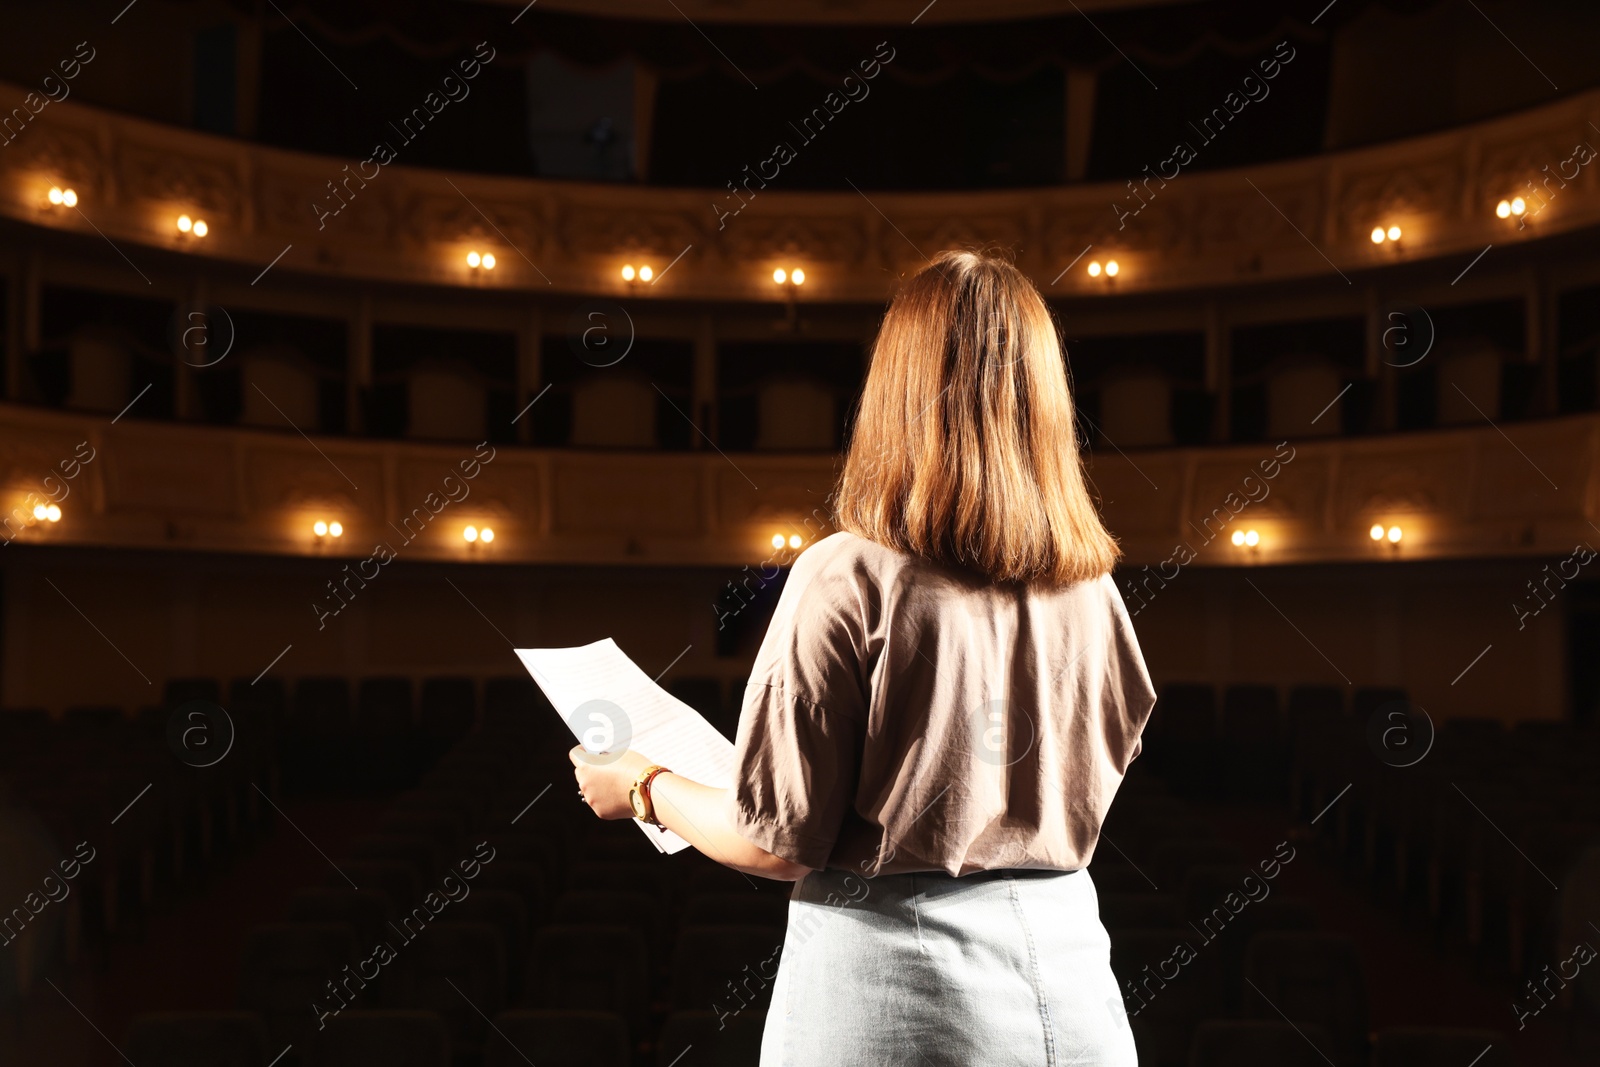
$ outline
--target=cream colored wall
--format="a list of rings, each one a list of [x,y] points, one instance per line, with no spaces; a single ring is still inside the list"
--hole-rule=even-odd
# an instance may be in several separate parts
[[[334,562],[177,553],[45,550],[15,544],[0,551],[4,580],[3,704],[8,707],[109,703],[131,708],[160,701],[162,681],[177,676],[254,677],[290,644],[274,672],[289,678],[315,674],[365,675],[518,674],[513,645],[576,644],[611,636],[653,676],[684,652],[667,677],[714,675],[727,680],[744,674],[745,661],[715,657],[716,617],[712,605],[735,568],[499,567],[391,564],[320,632],[310,604],[338,569]],[[1519,631],[1510,604],[1544,561],[1506,561],[1270,568],[1185,568],[1133,620],[1157,683],[1180,681],[1402,685],[1437,719],[1461,714],[1551,719],[1564,714],[1566,669],[1562,598]],[[1451,683],[1488,644],[1493,646],[1456,685]]]

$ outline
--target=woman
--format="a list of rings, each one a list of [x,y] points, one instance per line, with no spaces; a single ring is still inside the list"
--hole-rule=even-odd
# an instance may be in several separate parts
[[[795,561],[750,676],[738,730],[735,785],[717,790],[655,768],[638,752],[600,765],[571,750],[581,794],[600,817],[656,819],[717,861],[750,874],[797,882],[763,1042],[762,1067],[1131,1065],[1137,1062],[1087,866],[1110,802],[1139,745],[1155,697],[1126,612],[1109,574],[1119,552],[1092,506],[1079,459],[1064,361],[1048,308],[1016,267],[988,255],[947,251],[908,281],[889,307],[875,347],[835,503],[840,531],[816,543]]]

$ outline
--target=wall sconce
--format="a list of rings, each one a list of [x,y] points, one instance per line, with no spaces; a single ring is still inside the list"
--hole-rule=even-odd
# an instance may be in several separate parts
[[[806,275],[802,268],[796,267],[787,271],[782,267],[774,269],[772,277],[775,284],[782,285],[786,283],[799,287],[805,283]]]
[[[1522,217],[1526,212],[1526,202],[1521,196],[1500,200],[1496,207],[1495,213],[1498,218],[1505,219],[1512,217]]]
[[[70,207],[76,207],[78,200],[78,194],[70,187],[65,188],[53,185],[48,192],[47,197],[51,205]]]
[[[463,530],[463,538],[470,545],[481,543],[486,544],[492,543],[495,538],[495,533],[492,528],[485,526],[481,528],[468,524]]]
[[[1380,245],[1387,241],[1395,244],[1401,239],[1402,231],[1400,226],[1391,224],[1387,229],[1381,226],[1375,227],[1370,234],[1373,244]]]
[[[625,264],[621,269],[621,276],[624,281],[630,283],[634,282],[636,278],[640,281],[650,283],[654,275],[653,268],[648,265],[641,265],[637,269],[631,264]]]
[[[40,504],[35,506],[32,513],[35,521],[53,523],[59,522],[62,516],[62,511],[58,505],[52,503],[48,505]]]
[[[466,260],[468,267],[475,270],[480,269],[493,270],[497,262],[496,257],[491,253],[485,253],[481,254],[475,250],[467,252]]]
[[[208,224],[202,219],[192,219],[187,213],[178,217],[176,221],[176,227],[181,234],[191,235],[197,238],[204,238],[209,232]]]
[[[1114,278],[1120,273],[1120,265],[1115,259],[1106,261],[1103,265],[1099,260],[1093,261],[1087,266],[1086,270],[1090,277],[1095,278],[1104,277],[1108,279]]]
[[[313,525],[313,532],[319,543],[330,537],[337,539],[341,537],[344,531],[341,522],[335,521],[317,520]]]
[[[1231,537],[1231,543],[1237,548],[1248,551],[1253,555],[1257,552],[1261,539],[1259,532],[1253,528],[1248,530],[1235,530]]]
[[[1380,523],[1376,523],[1369,529],[1369,535],[1372,541],[1380,544],[1386,540],[1394,550],[1398,551],[1403,535],[1403,529],[1398,525],[1391,525],[1387,527]]]

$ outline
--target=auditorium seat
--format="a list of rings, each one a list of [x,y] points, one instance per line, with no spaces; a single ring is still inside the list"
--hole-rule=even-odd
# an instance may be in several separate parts
[[[671,1003],[681,1008],[738,1003],[740,999],[752,1000],[764,1009],[770,1001],[772,980],[775,976],[785,932],[784,926],[731,925],[721,924],[701,927],[686,926],[679,931],[672,956]]]
[[[303,1049],[319,1028],[313,1003],[332,1011],[338,1003],[327,990],[327,982],[338,980],[345,965],[355,965],[361,958],[353,932],[343,924],[315,923],[291,923],[256,927],[247,936],[239,975],[238,992],[240,1007],[263,1016],[271,1047],[279,1048],[290,1042]],[[362,999],[375,1004],[370,989]]]
[[[567,1010],[517,1009],[494,1016],[494,1025],[486,1041],[484,1052],[484,1067],[525,1067],[529,1063],[542,1067],[632,1067],[632,1054],[627,1025],[622,1016],[612,1012],[573,1009]]]
[[[338,781],[351,765],[353,725],[348,681],[339,677],[304,677],[296,682],[283,740],[283,770],[286,788],[302,791],[308,788],[320,788]]]
[[[1109,931],[1147,929],[1167,929],[1179,925],[1182,913],[1181,898],[1171,893],[1138,892],[1134,893],[1109,892],[1102,890],[1099,894],[1101,924]]]
[[[297,890],[291,898],[287,913],[288,919],[300,923],[336,923],[345,925],[353,932],[358,952],[367,953],[380,942],[393,937],[392,929],[387,925],[396,912],[385,893],[367,889],[313,887]]]
[[[1176,892],[1181,890],[1184,878],[1191,869],[1203,865],[1233,864],[1242,865],[1244,861],[1233,842],[1213,837],[1184,836],[1164,839],[1156,843],[1150,851],[1149,865],[1140,864],[1162,891]]]
[[[438,1014],[426,1011],[402,1010],[364,1010],[348,1009],[328,1019],[326,1028],[304,1044],[303,1067],[351,1067],[355,1065],[380,1065],[384,1067],[452,1067],[452,1050],[445,1024]]]
[[[1172,683],[1162,687],[1148,726],[1145,751],[1155,769],[1178,791],[1189,794],[1215,789],[1219,779],[1216,691],[1211,685]]]
[[[1511,1040],[1501,1031],[1424,1027],[1390,1027],[1378,1031],[1374,1037],[1371,1067],[1511,1067],[1513,1061]]]
[[[495,890],[511,892],[521,900],[531,923],[539,923],[549,911],[550,895],[545,878],[539,866],[528,862],[509,859],[496,855],[491,862],[483,864],[474,883],[477,890]]]
[[[482,888],[474,881],[468,895],[449,904],[446,915],[453,921],[487,924],[495,929],[505,950],[507,973],[508,997],[515,997],[520,991],[521,974],[529,943],[529,927],[527,909],[523,898],[514,892]]]
[[[354,888],[369,889],[382,893],[388,901],[392,912],[408,910],[421,899],[424,883],[420,880],[414,867],[407,861],[347,858],[340,861],[325,877],[324,884],[334,888]]]
[[[1336,1064],[1361,1064],[1367,1053],[1367,996],[1360,958],[1349,936],[1338,933],[1258,933],[1250,942],[1245,955],[1244,1013],[1251,1018],[1317,1023],[1330,1035]]]
[[[619,1012],[635,1033],[642,1030],[649,1001],[649,957],[646,942],[637,932],[616,924],[564,925],[542,927],[536,934],[527,973],[527,995],[530,1007],[598,1009]]]
[[[1324,1030],[1315,1024],[1277,1021],[1235,1021],[1209,1020],[1198,1026],[1191,1047],[1187,1067],[1326,1067],[1331,1063],[1338,1067],[1350,1067],[1331,1057],[1334,1045]]]
[[[677,1010],[666,1017],[657,1046],[656,1067],[757,1067],[760,1060],[761,1041],[766,1015],[764,1010],[746,1009],[734,1014],[720,1014],[712,1009]]]
[[[635,932],[646,941],[654,958],[664,953],[669,946],[668,935],[658,899],[648,893],[623,890],[577,888],[556,898],[551,907],[550,923],[560,925],[602,924],[623,926]]]
[[[1182,1067],[1194,1029],[1201,1020],[1221,1014],[1224,1010],[1218,954],[1189,927],[1175,927],[1168,929],[1120,930],[1111,938],[1110,963],[1116,978],[1143,1067]]]
[[[417,750],[412,685],[409,679],[397,677],[374,677],[362,680],[359,686],[355,726],[355,737],[359,754],[345,769],[345,773],[354,775],[356,784],[375,790],[397,790],[413,781],[417,773]]]
[[[494,924],[459,920],[453,902],[409,942],[393,942],[398,955],[396,979],[385,988],[393,991],[384,1001],[396,1007],[437,1013],[446,1023],[452,1044],[461,1052],[482,1048],[487,1019],[508,1006],[507,946],[503,930]]]
[[[472,679],[464,677],[436,677],[427,679],[422,683],[418,725],[422,758],[429,764],[435,762],[454,745],[469,735],[476,725],[477,713],[475,685]]]
[[[1266,685],[1235,685],[1227,687],[1223,694],[1221,735],[1224,778],[1221,783],[1223,795],[1257,798],[1281,797],[1287,778],[1287,765],[1282,718],[1276,688]]]
[[[686,927],[696,925],[714,925],[720,923],[783,927],[788,917],[788,898],[780,894],[756,892],[748,889],[742,892],[717,892],[692,894],[686,899],[681,922]]]
[[[487,678],[484,689],[484,709],[483,724],[486,732],[539,735],[543,729],[537,718],[541,711],[552,714],[532,678],[525,675]]]
[[[130,1061],[140,1067],[267,1067],[269,1060],[278,1050],[268,1051],[267,1036],[261,1017],[251,1012],[205,1011],[201,1012],[162,1012],[134,1016],[122,1050]]]
[[[389,834],[368,834],[355,839],[347,852],[353,859],[408,863],[421,886],[430,888],[436,885],[446,865],[453,862],[435,842],[424,836]]]

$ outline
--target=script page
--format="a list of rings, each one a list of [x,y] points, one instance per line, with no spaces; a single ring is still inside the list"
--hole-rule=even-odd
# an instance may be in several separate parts
[[[734,745],[692,708],[662,689],[609,638],[588,645],[566,648],[516,649],[519,658],[578,740],[590,753],[621,752],[631,749],[689,779],[720,789],[733,785]],[[690,846],[675,833],[636,823],[659,851],[672,854]]]

